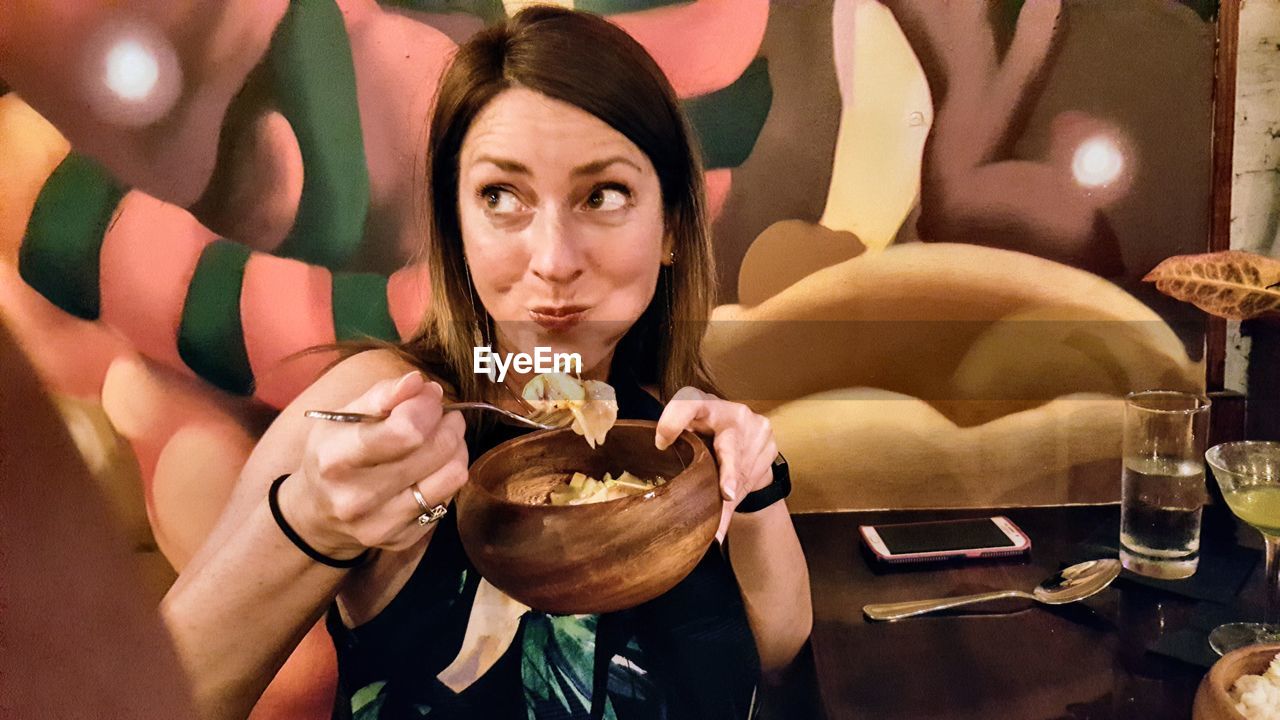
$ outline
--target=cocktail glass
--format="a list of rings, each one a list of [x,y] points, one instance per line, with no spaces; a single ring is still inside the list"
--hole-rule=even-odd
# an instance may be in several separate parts
[[[1228,505],[1236,516],[1262,533],[1266,551],[1266,592],[1263,622],[1234,622],[1219,626],[1210,633],[1209,642],[1215,652],[1223,654],[1237,648],[1253,644],[1280,640],[1280,442],[1256,441],[1241,441],[1221,444],[1208,449],[1205,457]]]

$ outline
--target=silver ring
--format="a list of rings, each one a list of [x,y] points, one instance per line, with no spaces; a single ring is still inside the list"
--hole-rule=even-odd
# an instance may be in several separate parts
[[[412,486],[410,489],[422,513],[417,517],[417,521],[420,526],[425,526],[437,521],[443,517],[447,512],[447,508],[441,504],[430,506],[416,486]]]

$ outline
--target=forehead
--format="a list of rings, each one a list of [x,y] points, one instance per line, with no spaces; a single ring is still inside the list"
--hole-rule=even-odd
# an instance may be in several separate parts
[[[540,168],[546,173],[566,169],[607,156],[622,156],[637,165],[647,174],[653,173],[652,165],[642,151],[624,135],[597,117],[573,105],[525,88],[512,88],[502,92],[485,106],[472,123],[463,141],[460,160],[465,168],[484,156],[514,160],[529,167],[536,175]]]

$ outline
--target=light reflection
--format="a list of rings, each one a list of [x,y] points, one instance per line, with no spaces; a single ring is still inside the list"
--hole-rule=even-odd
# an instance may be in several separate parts
[[[134,38],[127,38],[117,42],[107,51],[105,82],[108,88],[121,99],[133,102],[144,101],[154,91],[159,75],[159,64],[155,54]]]
[[[1087,139],[1078,146],[1072,157],[1072,172],[1078,184],[1088,187],[1098,187],[1105,186],[1115,181],[1124,169],[1124,155],[1116,141],[1112,138],[1105,135],[1097,135]]]
[[[166,116],[173,108],[182,92],[182,73],[179,60],[172,43],[151,23],[136,17],[117,17],[103,23],[87,46],[83,57],[84,79],[94,114],[112,124],[135,127],[153,124]]]

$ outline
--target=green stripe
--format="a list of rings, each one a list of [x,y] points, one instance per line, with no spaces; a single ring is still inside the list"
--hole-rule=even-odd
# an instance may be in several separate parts
[[[474,15],[490,23],[496,22],[505,18],[505,10],[502,0],[378,0],[378,4],[385,7],[395,7],[408,9],[421,12],[442,14],[459,13]]]
[[[199,375],[223,390],[240,395],[250,395],[253,390],[253,377],[246,349],[241,318],[240,302],[245,270],[251,251],[242,245],[226,240],[218,240],[206,247],[202,253],[189,287],[179,329],[178,348],[181,359]]]
[[[333,277],[332,298],[335,337],[339,341],[375,338],[390,341],[399,341],[399,334],[390,315],[387,297],[387,278],[373,273],[335,273]]]
[[[638,12],[667,6],[692,4],[692,0],[575,0],[573,9],[606,15]]]
[[[28,284],[66,312],[85,319],[96,319],[100,313],[100,250],[113,215],[126,189],[116,183],[100,165],[86,157],[71,152],[58,166],[39,192],[19,253],[19,274]]]
[[[766,58],[756,58],[734,83],[718,91],[684,101],[683,107],[702,146],[704,165],[707,169],[739,167],[750,155],[764,124],[772,103],[772,92]]]
[[[269,58],[274,90],[281,113],[289,120],[298,142],[304,165],[304,183],[293,229],[275,253],[333,269],[342,266],[360,246],[369,204],[369,181],[356,93],[354,66],[342,14],[332,0],[293,0],[273,39]]]

